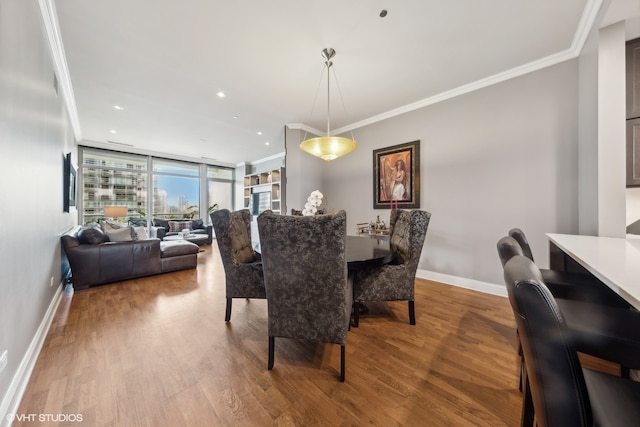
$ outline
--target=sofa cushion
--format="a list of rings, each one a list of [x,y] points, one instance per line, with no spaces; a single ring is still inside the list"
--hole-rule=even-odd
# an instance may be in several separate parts
[[[179,232],[186,229],[191,229],[192,227],[192,222],[191,220],[179,221],[170,221],[172,220],[168,221],[169,225],[169,231],[172,232]]]
[[[127,226],[116,229],[110,229],[108,228],[105,230],[106,234],[111,242],[116,242],[133,241],[132,227]]]
[[[245,224],[241,221],[232,219],[230,223],[229,232],[231,240],[231,249],[233,262],[237,264],[248,263],[252,262],[254,259],[254,252],[251,245],[251,241]]]
[[[179,240],[177,241],[163,241],[160,243],[161,253],[161,257],[164,258],[173,257],[182,255],[195,254],[199,253],[199,247],[195,244],[185,240]]]
[[[79,230],[76,237],[80,243],[87,244],[99,244],[108,241],[108,238],[98,225],[88,225]]]

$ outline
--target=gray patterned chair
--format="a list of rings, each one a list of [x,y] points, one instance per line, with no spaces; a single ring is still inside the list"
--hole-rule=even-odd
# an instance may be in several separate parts
[[[353,280],[354,296],[354,326],[358,327],[361,304],[367,301],[408,301],[409,323],[415,326],[415,312],[414,303],[415,277],[420,257],[431,215],[429,212],[418,210],[396,210],[391,210],[390,221],[390,246],[393,253],[393,259],[391,263],[378,267],[355,271]]]
[[[251,215],[248,209],[231,212],[226,209],[213,211],[210,215],[225,272],[226,292],[226,303],[225,322],[230,320],[233,298],[253,298],[262,299],[266,298],[263,274],[263,268],[260,255],[253,250],[251,244]]]
[[[268,303],[268,331],[269,341],[268,370],[273,369],[275,337],[280,337],[339,344],[341,348],[340,382],[345,380],[345,348],[352,304],[352,287],[347,275],[347,266],[345,252],[346,228],[346,212],[340,211],[331,215],[297,216],[277,215],[270,211],[266,211],[257,218],[260,237],[265,284]]]

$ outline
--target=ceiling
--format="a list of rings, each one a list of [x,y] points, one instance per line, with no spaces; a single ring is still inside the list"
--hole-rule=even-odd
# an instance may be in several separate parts
[[[527,1],[501,0],[328,0],[318,1],[282,0],[238,0],[232,1],[198,0],[53,0],[77,115],[76,136],[92,144],[210,159],[219,164],[234,164],[266,158],[284,152],[284,125],[326,132],[326,76],[321,51],[328,46],[336,50],[331,76],[331,129],[338,132],[351,130],[358,141],[357,127],[576,56],[602,0],[549,0]],[[379,17],[382,10],[387,10],[386,18]]]

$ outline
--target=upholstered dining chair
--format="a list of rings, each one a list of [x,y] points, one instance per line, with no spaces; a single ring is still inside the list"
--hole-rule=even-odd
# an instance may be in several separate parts
[[[636,325],[640,325],[640,312],[633,310],[575,300],[554,297],[564,314],[568,330],[572,335],[575,347],[580,352],[619,364],[621,371],[621,376],[628,377],[630,368],[636,369],[640,368],[640,330]],[[509,236],[505,236],[498,241],[497,246],[499,257],[504,268],[513,257],[525,256],[516,240]],[[542,281],[545,280],[536,265],[536,271]]]
[[[347,275],[347,265],[345,253],[346,235],[346,213],[342,211],[328,215],[300,216],[278,215],[269,210],[262,213],[257,219],[260,238],[265,284],[268,306],[268,335],[269,339],[268,370],[274,367],[275,337],[339,344],[341,353],[340,382],[345,380],[345,349],[352,305],[352,287]]]
[[[640,418],[640,383],[626,379],[582,368],[575,348],[573,335],[567,326],[563,311],[544,283],[538,269],[530,259],[522,255],[515,255],[504,265],[504,279],[521,340],[526,366],[521,426],[534,426],[534,421],[539,427],[556,426],[624,426],[637,425]]]
[[[555,298],[569,299],[622,308],[631,308],[631,305],[594,276],[584,273],[539,268],[543,279],[546,285]],[[512,228],[507,234],[517,241],[522,250],[522,254],[535,262],[530,245],[526,236],[520,228]]]
[[[266,298],[263,275],[263,268],[260,255],[253,250],[251,240],[251,215],[248,209],[232,212],[226,209],[220,209],[210,214],[225,273],[226,295],[226,301],[225,322],[230,322],[233,298],[258,299]]]
[[[415,310],[414,301],[416,273],[431,215],[428,211],[416,210],[403,210],[393,209],[390,215],[390,246],[393,256],[391,263],[382,266],[359,270],[355,271],[353,277],[354,299],[354,327],[359,326],[359,317],[361,304],[368,301],[408,301],[409,323],[415,326]]]

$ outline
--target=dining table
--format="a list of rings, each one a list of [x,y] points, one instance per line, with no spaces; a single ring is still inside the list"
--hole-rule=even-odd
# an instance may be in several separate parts
[[[345,245],[345,252],[348,270],[350,273],[360,269],[369,268],[383,265],[390,262],[392,258],[392,254],[388,237],[368,236],[370,235],[360,236],[347,235]]]

